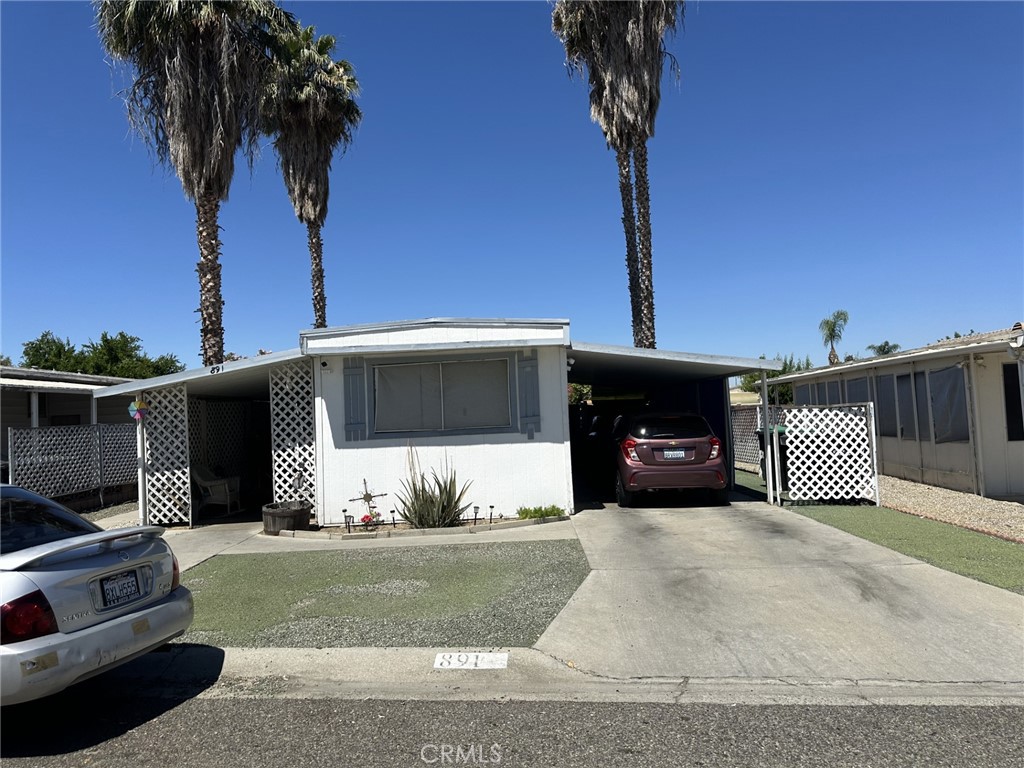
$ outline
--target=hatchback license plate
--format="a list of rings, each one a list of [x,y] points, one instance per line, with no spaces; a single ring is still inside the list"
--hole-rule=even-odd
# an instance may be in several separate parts
[[[683,460],[687,459],[687,451],[683,449],[674,450],[666,449],[662,457],[666,460]]]
[[[101,586],[103,594],[103,607],[111,607],[125,604],[137,599],[141,596],[139,587],[137,571],[131,570],[101,579]]]

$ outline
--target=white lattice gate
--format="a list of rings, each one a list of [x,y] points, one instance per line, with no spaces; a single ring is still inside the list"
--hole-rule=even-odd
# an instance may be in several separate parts
[[[144,392],[142,398],[150,407],[143,423],[145,475],[144,524],[192,523],[191,488],[189,462],[189,434],[188,401],[185,385]]]
[[[270,383],[271,435],[272,444],[274,501],[306,500],[315,506],[315,425],[312,364],[305,359],[271,368],[269,372]]]
[[[784,439],[790,499],[795,501],[808,500],[845,500],[868,499],[880,504],[877,470],[876,444],[872,403],[850,405],[784,407],[780,420],[784,422],[785,432],[772,434],[775,440]]]

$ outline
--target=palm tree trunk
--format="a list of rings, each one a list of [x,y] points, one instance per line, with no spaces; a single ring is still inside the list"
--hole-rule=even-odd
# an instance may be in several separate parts
[[[633,162],[635,174],[638,238],[638,291],[640,299],[640,338],[634,346],[652,349],[656,347],[653,287],[652,238],[650,210],[649,184],[646,141],[639,141],[633,148]]]
[[[326,299],[324,281],[323,258],[323,245],[320,232],[321,226],[311,221],[307,226],[308,245],[310,253],[311,263],[312,298],[314,313],[314,328],[323,328],[327,327],[326,318]]]
[[[223,302],[221,288],[221,276],[219,226],[218,222],[220,199],[216,194],[205,194],[196,197],[197,235],[200,257],[197,267],[200,291],[201,349],[204,366],[216,365],[224,360],[224,331],[222,323]]]
[[[641,325],[641,299],[638,276],[637,239],[636,220],[633,201],[633,187],[629,151],[624,149],[617,149],[616,153],[622,209],[622,221],[626,244],[626,262],[631,312],[631,318],[634,341],[634,346],[641,347],[639,332]]]

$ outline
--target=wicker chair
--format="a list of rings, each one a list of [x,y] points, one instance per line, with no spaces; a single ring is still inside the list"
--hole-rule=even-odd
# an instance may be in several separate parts
[[[240,510],[240,480],[237,476],[220,478],[214,475],[209,468],[202,465],[191,465],[191,477],[200,490],[200,496],[199,511],[210,505],[224,505],[227,509],[229,515],[233,505]]]

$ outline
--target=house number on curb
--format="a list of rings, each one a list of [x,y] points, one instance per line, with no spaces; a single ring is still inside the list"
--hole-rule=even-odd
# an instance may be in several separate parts
[[[434,664],[434,669],[503,669],[508,667],[508,653],[487,653],[466,652],[462,653],[437,653]]]

